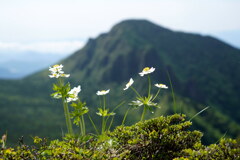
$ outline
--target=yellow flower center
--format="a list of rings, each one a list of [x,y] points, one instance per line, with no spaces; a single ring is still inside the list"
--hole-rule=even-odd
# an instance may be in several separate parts
[[[146,67],[142,70],[145,72],[150,70],[150,68],[148,67]]]
[[[57,64],[52,67],[56,68],[54,67],[59,67],[59,65]]]
[[[107,92],[105,90],[101,90],[100,92]]]

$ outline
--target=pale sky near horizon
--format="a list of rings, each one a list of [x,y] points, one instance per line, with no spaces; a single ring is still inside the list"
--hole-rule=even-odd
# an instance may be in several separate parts
[[[187,32],[192,32],[211,35],[215,36],[240,48],[240,23],[239,19],[240,13],[240,0],[124,0],[120,1],[112,0],[61,0],[10,0],[6,1],[0,1],[0,52],[13,51],[34,51],[42,53],[49,53],[68,54],[81,47],[89,37],[95,38],[101,33],[109,31],[111,27],[122,20],[131,19],[146,19],[164,27],[175,30]]]

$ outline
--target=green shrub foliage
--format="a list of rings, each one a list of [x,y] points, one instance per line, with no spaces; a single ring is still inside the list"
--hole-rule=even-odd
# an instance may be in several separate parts
[[[230,139],[221,139],[219,143],[220,144],[212,144],[209,146],[203,146],[201,149],[197,150],[191,149],[187,149],[183,151],[183,156],[184,154],[186,158],[191,159],[195,159],[208,160],[212,159],[217,160],[236,160],[240,159],[240,139],[236,140]]]
[[[128,151],[126,155],[125,155],[127,159],[171,159],[177,157],[181,155],[181,151],[185,149],[192,148],[200,143],[200,139],[203,135],[198,131],[188,131],[187,129],[191,124],[191,122],[185,120],[183,115],[174,114],[176,115],[165,117],[161,117],[149,120],[144,122],[140,122],[135,125],[128,127],[121,126],[116,128],[111,134],[111,136],[115,137],[121,147],[121,151],[124,152]]]
[[[188,129],[191,125],[191,121],[186,121],[184,115],[175,114],[175,115],[164,117],[163,116],[145,121],[138,122],[137,124],[130,126],[119,126],[113,131],[97,136],[88,134],[80,138],[68,137],[64,137],[63,140],[54,140],[49,142],[44,138],[34,137],[34,141],[35,145],[29,146],[22,143],[16,148],[7,147],[5,146],[1,148],[0,155],[0,159],[8,160],[15,159],[50,159],[54,160],[59,159],[64,159],[66,160],[71,159],[75,160],[82,159],[96,160],[101,159],[164,159],[184,160],[187,159],[199,159],[203,160],[216,159],[240,159],[240,141],[231,139],[221,139],[219,143],[206,146],[202,145],[201,142],[202,133],[198,131],[191,131]]]

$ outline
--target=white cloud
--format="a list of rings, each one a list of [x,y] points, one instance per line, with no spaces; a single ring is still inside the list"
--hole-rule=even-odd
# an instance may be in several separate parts
[[[7,52],[23,52],[30,51],[40,53],[46,54],[44,53],[61,54],[68,54],[73,52],[81,48],[84,44],[84,42],[80,41],[63,41],[59,42],[45,42],[27,43],[19,43],[11,42],[13,43],[5,42],[0,42],[0,55],[2,51],[3,53]]]

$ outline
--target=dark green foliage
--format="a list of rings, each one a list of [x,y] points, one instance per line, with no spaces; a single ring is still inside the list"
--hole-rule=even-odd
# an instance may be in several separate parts
[[[202,136],[201,132],[195,131],[186,131],[192,123],[188,121],[185,121],[184,116],[179,115],[175,115],[166,117],[161,117],[149,120],[144,122],[140,122],[135,125],[128,127],[121,126],[116,128],[111,134],[111,136],[115,137],[118,144],[119,142],[120,152],[124,152],[128,151],[126,155],[127,159],[171,159],[177,157],[181,155],[181,151],[185,149],[192,148],[199,143]]]
[[[112,159],[116,160],[121,159],[127,159],[140,160],[144,159],[169,160],[169,159],[180,160],[196,159],[207,160],[212,159],[217,160],[228,159],[226,160],[239,159],[240,157],[240,141],[229,139],[221,139],[219,144],[213,144],[209,146],[205,146],[201,144],[201,140],[202,133],[198,131],[190,131],[187,129],[191,126],[191,122],[185,120],[185,116],[176,114],[175,115],[164,117],[163,116],[138,123],[132,126],[127,127],[121,126],[117,127],[114,131],[97,137],[92,135],[88,135],[80,138],[66,137],[62,141],[58,140],[54,140],[48,143],[46,139],[42,139],[38,137],[34,137],[35,146],[29,146],[22,144],[16,148],[2,148],[0,151],[0,159],[2,158],[7,160],[16,159],[49,159],[53,160],[57,159],[72,160],[84,159],[91,160],[99,160]]]
[[[208,160],[212,159],[217,160],[236,160],[240,159],[240,139],[236,140],[232,139],[221,139],[219,143],[220,144],[212,144],[208,146],[202,146],[201,149],[196,150],[194,149],[187,149],[183,151],[184,158],[185,157],[189,159],[195,159]],[[175,159],[177,160],[177,158]]]

